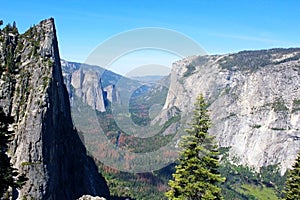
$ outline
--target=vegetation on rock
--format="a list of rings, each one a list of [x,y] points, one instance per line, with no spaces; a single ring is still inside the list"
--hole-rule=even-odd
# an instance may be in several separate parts
[[[243,200],[254,199],[280,199],[282,195],[282,190],[286,179],[286,175],[281,176],[279,167],[276,165],[271,165],[266,167],[262,167],[259,172],[255,171],[254,169],[247,166],[238,165],[232,164],[229,160],[228,156],[229,148],[220,148],[220,150],[222,157],[220,162],[220,166],[219,170],[222,176],[226,177],[226,181],[221,185],[222,189],[222,194],[225,199],[239,199]]]
[[[7,151],[9,142],[10,142],[13,135],[13,132],[9,130],[9,125],[13,122],[13,118],[9,116],[6,115],[1,106],[0,109],[0,197],[4,195],[7,191],[9,187],[15,188],[19,188],[25,183],[26,179],[23,175],[20,176],[19,174],[10,162],[10,159],[6,153]]]

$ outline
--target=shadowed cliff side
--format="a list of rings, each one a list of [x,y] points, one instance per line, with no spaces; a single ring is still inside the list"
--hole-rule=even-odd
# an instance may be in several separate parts
[[[86,155],[86,150],[79,137],[73,125],[71,117],[69,100],[66,88],[63,82],[54,20],[52,18],[43,21],[39,24],[31,28],[23,34],[19,34],[15,26],[7,26],[0,31],[0,60],[1,68],[0,72],[1,76],[0,85],[0,106],[4,108],[5,112],[14,116],[15,122],[12,127],[15,133],[15,136],[8,153],[12,157],[12,161],[15,167],[22,173],[26,174],[28,180],[21,190],[16,193],[19,198],[50,199],[75,199],[85,194],[109,197],[109,191],[104,179],[98,172],[93,160]]]

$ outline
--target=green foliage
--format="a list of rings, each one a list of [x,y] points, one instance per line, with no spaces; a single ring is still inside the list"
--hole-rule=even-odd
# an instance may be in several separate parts
[[[296,106],[300,106],[300,99],[294,99],[293,101],[293,105]]]
[[[8,187],[20,188],[24,183],[26,179],[23,175],[19,176],[17,171],[12,166],[10,162],[10,159],[6,153],[6,152],[8,148],[8,144],[11,140],[11,139],[13,132],[8,130],[9,124],[13,123],[13,118],[9,116],[8,116],[4,113],[3,108],[0,107],[0,120],[1,118],[0,125],[0,197],[4,195],[3,194],[7,192]]]
[[[3,30],[3,32],[7,33],[6,34],[10,33],[14,34],[18,34],[18,30],[16,26],[16,25],[15,21],[12,26],[10,23],[7,24]]]
[[[5,62],[7,70],[9,73],[10,74],[12,74],[14,72],[15,68],[14,55],[14,51],[11,45],[10,45],[8,49],[7,47],[8,51],[7,50],[6,54]]]
[[[1,66],[0,70],[0,74],[2,74],[4,70],[5,71],[7,72],[9,76],[16,73],[17,65],[17,60],[15,57],[15,51],[16,45],[15,47],[15,42],[11,42],[14,40],[17,41],[18,39],[18,30],[16,26],[16,24],[14,21],[13,26],[9,24],[4,28],[2,33],[0,37],[0,42],[3,43],[2,46],[3,49],[2,50],[4,53],[4,65]]]
[[[222,185],[222,193],[225,199],[265,199],[265,197],[273,197],[269,199],[279,199],[281,196],[281,192],[285,182],[286,176],[281,176],[277,165],[271,165],[266,167],[262,167],[259,173],[248,167],[239,165],[231,164],[228,159],[228,154],[229,148],[221,148],[222,155],[221,164],[219,170],[222,176],[226,177],[226,181]]]
[[[186,67],[187,69],[183,75],[183,77],[187,77],[193,74],[196,68],[194,64],[190,63],[192,64],[187,65]]]
[[[106,134],[107,138],[113,143],[117,143],[118,148],[124,148],[128,149],[132,152],[139,153],[149,152],[154,151],[167,144],[171,141],[174,136],[173,134],[167,135],[162,135],[162,132],[166,130],[170,125],[180,120],[180,116],[176,116],[169,119],[163,126],[158,133],[152,136],[145,138],[136,137],[132,136],[127,133],[123,132],[115,121],[111,116],[111,109],[107,108],[106,112],[100,112],[96,111],[99,123],[102,129]],[[116,140],[118,136],[119,132],[121,133],[119,141]]]
[[[221,193],[220,183],[225,181],[218,172],[219,162],[218,163],[219,153],[217,149],[217,146],[214,141],[214,137],[208,135],[208,130],[211,125],[211,122],[208,115],[207,105],[203,97],[199,96],[195,104],[195,108],[191,128],[186,130],[187,134],[186,136],[182,137],[180,144],[182,151],[180,152],[179,163],[176,167],[176,171],[173,175],[174,180],[170,180],[169,184],[171,188],[165,195],[170,199],[188,199],[192,200],[201,199],[223,199]]]
[[[293,100],[293,104],[292,113],[293,113],[300,110],[300,99],[295,99]]]
[[[264,104],[263,108],[264,107],[265,107],[269,109],[270,108],[271,108],[276,112],[285,112],[289,110],[284,101],[282,98],[278,98],[273,102],[272,102]]]
[[[300,54],[295,54],[294,56],[278,61],[274,61],[276,60],[272,59],[272,54],[288,54],[293,52],[294,50],[293,48],[287,49],[281,49],[276,49],[263,50],[255,51],[242,51],[235,54],[228,55],[223,58],[219,60],[219,63],[222,68],[227,69],[233,71],[248,71],[252,72],[257,70],[263,67],[273,64],[278,64],[294,60],[298,60],[300,58]]]
[[[35,31],[35,27],[30,27],[23,35],[28,38],[34,37],[33,36]]]
[[[257,129],[261,128],[261,125],[257,124],[256,124],[253,126],[252,127]]]
[[[154,105],[158,105],[163,106],[167,97],[168,89],[168,88],[163,86],[160,88],[152,87],[149,91],[144,93],[140,95],[133,96],[130,98],[129,105],[129,111],[131,115],[132,121],[136,124],[140,126],[145,126],[150,124],[151,120],[149,115],[149,111],[152,106]]]
[[[132,152],[138,153],[149,152],[154,151],[167,144],[172,140],[174,136],[173,134],[167,135],[162,135],[162,132],[166,130],[170,126],[180,120],[180,115],[171,118],[158,130],[157,134],[150,137],[144,138],[135,137],[122,131],[119,127],[115,120],[115,117],[120,117],[119,121],[122,121],[122,117],[120,112],[120,116],[113,116],[110,108],[108,107],[106,108],[106,112],[101,112],[92,110],[89,106],[85,105],[79,98],[75,97],[73,98],[74,105],[72,109],[72,115],[78,129],[80,130],[90,128],[92,123],[96,127],[100,126],[102,130],[110,141],[115,144],[117,148],[125,148]],[[93,143],[98,138],[94,138],[95,134],[84,133],[85,141],[88,145],[86,145],[90,148],[96,148],[97,143]],[[93,118],[95,111],[98,121],[95,121]],[[85,118],[87,120],[81,120]],[[78,109],[73,109],[76,107]],[[116,139],[119,137],[119,140]],[[77,111],[80,110],[80,112]],[[82,116],[85,115],[85,117]]]
[[[21,42],[20,41],[17,45],[16,50],[17,53],[21,53],[22,52],[24,48],[24,44]]]
[[[161,186],[161,182],[158,177],[154,176],[152,173],[136,174],[127,173],[123,172],[119,172],[114,174],[113,173],[101,172],[105,178],[110,189],[111,195],[117,197],[129,197],[134,199],[153,200],[157,199],[158,200],[162,200],[166,199],[163,192],[160,191],[165,186]]]
[[[40,162],[22,162],[21,164],[22,166],[26,166],[39,165],[42,163]]]
[[[48,67],[53,67],[54,63],[51,59],[48,59],[47,64],[48,62]]]
[[[49,84],[51,80],[51,78],[46,75],[47,76],[42,77],[43,83],[42,82],[43,86],[43,90],[45,90],[45,89]]]
[[[274,200],[278,199],[275,192],[271,188],[264,186],[259,186],[252,184],[244,184],[237,188],[237,192],[238,191],[245,196],[246,196],[247,199],[251,199],[268,200]]]
[[[283,199],[288,200],[296,200],[300,199],[300,152],[294,165],[293,166],[293,170],[289,170],[285,188],[285,190],[283,191],[285,198]]]
[[[279,131],[286,130],[283,128],[272,127],[271,130]]]
[[[230,87],[226,87],[224,91],[224,94],[229,94],[231,89]]]
[[[274,102],[273,103],[272,107],[276,113],[277,112],[287,111],[288,109],[285,104],[283,100],[279,99],[278,99]]]
[[[157,171],[152,172],[140,173],[132,173],[122,172],[103,165],[102,163],[98,163],[99,168],[101,173],[106,180],[109,187],[112,199],[130,199],[132,198],[138,200],[165,200],[167,199],[164,193],[168,190],[167,183],[171,177],[171,173],[175,172],[175,164],[171,164]]]

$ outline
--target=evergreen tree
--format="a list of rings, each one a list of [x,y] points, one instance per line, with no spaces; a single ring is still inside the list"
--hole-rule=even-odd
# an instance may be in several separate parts
[[[12,131],[8,131],[9,124],[13,123],[13,118],[9,116],[8,117],[0,106],[0,198],[5,194],[8,188],[8,187],[12,187],[17,188],[21,187],[26,180],[26,178],[22,175],[23,176],[18,176],[17,170],[13,168],[10,162],[10,159],[6,153],[8,146],[8,144],[11,140],[12,135]]]
[[[211,122],[208,114],[207,105],[202,95],[200,95],[196,101],[193,119],[190,128],[186,130],[187,135],[182,137],[180,144],[182,151],[180,152],[179,163],[176,167],[176,171],[173,175],[174,180],[169,181],[170,190],[165,195],[171,200],[198,200],[203,199],[207,200],[214,199],[223,199],[221,195],[221,189],[219,186],[220,183],[225,181],[225,177],[223,179],[218,171],[219,163],[218,159],[219,155],[217,148],[217,146],[214,141],[214,137],[208,135],[208,130],[211,126]]]
[[[285,198],[283,199],[288,200],[300,200],[300,152],[294,165],[292,170],[288,171],[288,176],[286,182],[285,190],[283,191]]]

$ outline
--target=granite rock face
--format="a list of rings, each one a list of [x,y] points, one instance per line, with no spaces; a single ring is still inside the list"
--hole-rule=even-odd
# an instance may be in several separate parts
[[[182,116],[182,124],[189,120],[195,99],[199,94],[203,94],[209,103],[210,114],[213,124],[210,133],[215,136],[220,146],[225,147],[231,147],[230,152],[231,160],[238,164],[248,165],[258,169],[263,166],[279,164],[282,173],[293,164],[300,147],[300,49],[273,49],[257,51],[246,51],[227,55],[195,56],[184,59],[173,64],[171,75],[171,85],[162,114],[154,120],[164,122],[174,115],[174,108],[178,109]]]
[[[75,199],[85,194],[102,196],[106,198],[109,197],[109,190],[103,177],[99,174],[96,166],[91,158],[86,155],[86,150],[79,137],[73,125],[71,117],[69,100],[67,90],[63,80],[55,27],[53,18],[42,21],[20,36],[15,27],[7,27],[2,29],[0,33],[0,62],[1,66],[0,95],[0,106],[3,107],[6,113],[14,116],[15,122],[11,127],[14,129],[15,135],[8,152],[11,157],[12,162],[19,172],[23,173],[27,176],[28,180],[21,190],[17,191],[14,195],[20,199]]]
[[[108,86],[103,89],[105,98],[106,99],[110,102],[112,103],[116,103],[121,104],[121,100],[119,96],[119,94],[116,89],[115,85],[110,85]]]
[[[96,196],[97,197],[94,197],[89,195],[85,195],[81,197],[77,200],[107,200],[105,198]]]
[[[83,103],[88,105],[94,109],[105,113],[108,103],[120,103],[121,101],[119,96],[119,92],[115,86],[116,79],[118,79],[122,76],[115,75],[111,72],[100,67],[65,61],[61,61],[62,67],[64,80],[68,90],[69,96],[71,103],[71,107],[75,96],[76,97],[79,98]],[[102,80],[102,78],[106,78],[110,76],[110,80]]]

